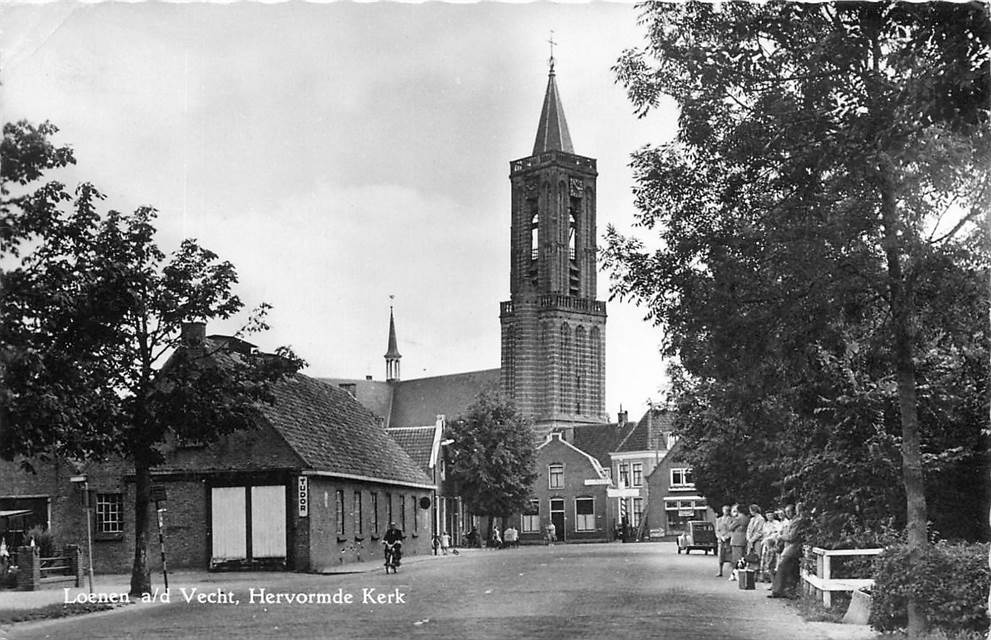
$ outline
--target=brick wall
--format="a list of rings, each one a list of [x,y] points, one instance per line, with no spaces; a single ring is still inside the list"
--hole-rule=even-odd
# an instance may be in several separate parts
[[[354,562],[373,560],[382,557],[381,537],[389,526],[389,512],[387,496],[391,497],[393,518],[405,532],[404,552],[406,556],[430,553],[431,523],[431,509],[422,509],[419,504],[421,497],[432,498],[432,491],[388,484],[340,480],[332,478],[312,476],[310,480],[310,511],[309,520],[310,558],[309,571],[319,571]],[[355,528],[356,513],[354,507],[355,491],[361,494],[361,525],[360,532]],[[343,522],[338,518],[337,497],[339,490],[343,499]],[[407,526],[402,527],[400,500],[405,502]],[[377,496],[378,527],[373,509],[373,494]],[[414,531],[413,512],[418,514],[417,526]]]
[[[533,497],[539,501],[541,534],[522,533],[521,514],[514,514],[510,520],[521,532],[521,542],[533,542],[540,539],[544,528],[551,519],[550,502],[553,498],[564,499],[564,530],[558,527],[556,533],[559,541],[600,541],[612,539],[612,507],[606,495],[606,484],[585,485],[585,481],[599,478],[593,466],[586,456],[572,447],[555,438],[537,450],[536,469],[538,474],[532,489]],[[577,497],[591,497],[594,501],[595,529],[590,531],[576,531],[576,501]],[[558,488],[549,488],[549,467],[554,464],[563,464],[562,486]]]

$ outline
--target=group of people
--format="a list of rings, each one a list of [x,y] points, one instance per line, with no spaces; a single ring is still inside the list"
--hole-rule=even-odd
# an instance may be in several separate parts
[[[718,572],[716,577],[722,577],[725,563],[731,563],[731,573],[728,580],[737,580],[739,570],[748,569],[756,572],[757,581],[770,583],[770,598],[794,597],[799,579],[799,565],[810,523],[804,512],[803,504],[799,502],[793,505],[789,504],[782,509],[763,511],[759,505],[752,504],[745,510],[738,504],[722,506],[722,513],[716,520],[715,529],[717,541]]]
[[[490,541],[490,547],[499,549],[506,548],[515,548],[519,546],[519,532],[512,524],[503,531],[501,535],[498,526],[493,524]]]

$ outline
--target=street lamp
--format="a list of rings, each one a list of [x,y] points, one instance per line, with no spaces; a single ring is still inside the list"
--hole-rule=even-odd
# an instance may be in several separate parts
[[[92,531],[90,509],[90,495],[88,487],[88,479],[85,474],[71,476],[70,481],[75,484],[82,484],[84,509],[86,513],[87,535],[88,567],[88,577],[89,593],[93,594],[93,569],[92,546]]]

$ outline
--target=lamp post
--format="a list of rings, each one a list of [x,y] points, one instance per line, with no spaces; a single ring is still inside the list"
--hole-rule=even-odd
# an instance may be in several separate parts
[[[88,574],[88,581],[89,593],[93,594],[93,569],[92,546],[91,504],[87,475],[74,475],[69,480],[75,484],[81,484],[83,492],[83,503],[86,514],[87,536]]]

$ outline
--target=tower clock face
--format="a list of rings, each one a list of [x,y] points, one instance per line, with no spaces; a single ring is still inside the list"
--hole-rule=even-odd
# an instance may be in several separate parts
[[[570,178],[570,195],[573,197],[582,197],[583,193],[583,182],[581,178]]]

